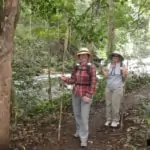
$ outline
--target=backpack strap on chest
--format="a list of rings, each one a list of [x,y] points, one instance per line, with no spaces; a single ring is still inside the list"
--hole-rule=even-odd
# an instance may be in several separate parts
[[[79,68],[80,64],[78,63],[77,63],[74,68],[75,69],[75,73]]]
[[[120,73],[122,76],[122,71],[123,63],[121,60],[120,65]]]
[[[89,75],[90,77],[91,75],[91,67],[92,63],[87,63],[87,72]]]
[[[87,65],[86,69],[79,69],[80,65],[80,63],[77,63],[75,67],[75,72],[78,70],[82,70],[80,71],[85,70],[86,70],[88,74],[90,77],[91,79],[91,69],[92,63],[87,63]]]

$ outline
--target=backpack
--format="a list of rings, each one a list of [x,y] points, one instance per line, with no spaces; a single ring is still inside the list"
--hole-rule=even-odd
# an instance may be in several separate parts
[[[120,69],[121,67],[120,72],[121,76],[123,73],[122,72],[123,62],[121,60],[120,65]],[[126,78],[122,76],[122,80],[124,84]]]
[[[91,75],[91,67],[92,63],[87,63],[87,65],[86,69],[81,69],[79,68],[80,64],[78,62],[75,67],[75,71],[80,70],[86,70],[89,76]]]
[[[92,63],[87,63],[87,67],[84,69],[82,69],[78,66],[80,66],[80,63],[77,63],[75,67],[75,72],[78,70],[84,71],[88,71],[87,72],[89,76],[90,81],[91,79],[91,69]]]

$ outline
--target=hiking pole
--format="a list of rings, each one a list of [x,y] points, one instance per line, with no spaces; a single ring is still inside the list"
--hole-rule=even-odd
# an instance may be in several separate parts
[[[62,64],[62,74],[64,74],[64,59],[65,53],[68,47],[68,40],[69,36],[68,38],[69,34],[69,26],[67,25],[66,33],[66,37],[64,43],[63,59]],[[63,106],[63,99],[61,99],[60,106],[59,122],[58,131],[58,141],[60,141],[61,133],[61,128],[62,120]],[[64,84],[62,84],[63,95],[64,97]]]
[[[124,102],[125,98],[126,86],[126,80],[125,80],[123,88],[123,96],[121,106],[122,111],[121,109],[120,113],[121,111],[120,117],[121,121],[120,122],[120,130],[123,131],[123,127],[124,123],[123,125],[124,121]],[[127,71],[128,69],[128,62],[127,64]]]
[[[123,125],[124,121],[124,106],[125,92],[125,88],[124,86],[123,92],[123,96],[121,104],[121,109],[120,120],[121,118],[120,125],[120,130],[123,131],[123,127],[124,123]]]

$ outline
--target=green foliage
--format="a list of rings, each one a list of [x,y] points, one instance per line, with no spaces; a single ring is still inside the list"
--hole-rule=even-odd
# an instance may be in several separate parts
[[[28,4],[30,4],[32,9],[32,13],[37,16],[46,19],[44,20],[51,19],[51,18],[52,15],[57,13],[58,11],[62,13],[64,13],[69,12],[71,16],[74,12],[74,0],[66,1],[68,0],[49,0],[51,1],[43,0],[44,1],[38,0],[37,1],[31,0],[26,0]]]
[[[134,74],[132,75],[127,78],[126,85],[125,86],[127,91],[132,91],[132,89],[136,89],[142,87],[140,86],[145,85],[149,83],[150,81],[150,77],[146,74],[144,74],[141,76]]]
[[[149,135],[147,136],[150,136],[150,127],[149,129],[150,125],[150,103],[149,99],[147,99],[143,102],[142,103],[142,107],[144,111],[144,117],[147,122],[146,122],[148,126],[147,131],[148,129],[148,133]]]
[[[121,28],[129,28],[130,25],[133,20],[133,17],[131,15],[130,16],[132,10],[131,7],[128,6],[128,3],[124,4],[122,8],[122,4],[121,3],[117,3],[119,4],[116,4],[115,15],[114,20],[115,18],[115,28],[118,28],[116,29]],[[128,13],[129,15],[127,15]]]
[[[106,84],[106,80],[105,79],[103,80],[97,80],[97,86],[95,95],[93,96],[93,100],[96,101],[100,101],[104,99],[105,90]]]
[[[59,111],[60,105],[60,99],[64,100],[63,101],[64,108],[62,109],[64,109],[69,106],[70,106],[71,102],[71,95],[69,94],[65,94],[64,92],[64,95],[59,98],[53,99],[53,100],[52,104],[50,101],[44,100],[46,101],[41,101],[35,105],[33,105],[32,109],[28,110],[28,116],[33,116],[33,117],[39,114],[46,115],[44,114],[48,114],[50,113]]]
[[[48,88],[50,85],[50,81],[46,80],[46,83],[36,82],[33,78],[37,75],[43,74],[43,69],[48,69],[52,72],[62,73],[63,51],[66,29],[70,29],[68,48],[64,58],[65,72],[71,71],[74,61],[73,57],[78,47],[85,45],[90,42],[92,42],[94,47],[95,53],[101,57],[106,57],[106,53],[108,38],[107,38],[108,27],[107,23],[108,19],[108,5],[105,0],[99,1],[100,0],[95,0],[90,3],[86,1],[82,1],[66,0],[25,0],[21,2],[21,14],[20,21],[17,27],[15,39],[15,49],[13,61],[13,80],[16,94],[13,109],[14,107],[15,112],[14,114],[15,120],[22,117],[28,116],[32,117],[36,114],[52,113],[59,110],[60,102],[60,98],[50,101],[45,98],[41,98],[38,94],[42,91],[44,83],[44,88]],[[148,22],[149,6],[142,3],[144,2],[131,1],[134,8],[126,1],[118,0],[114,3],[115,7],[114,14],[116,37],[115,42],[116,47],[123,49],[123,44],[128,42],[127,33],[135,45],[140,49],[138,54],[144,55],[148,53],[149,48],[144,46],[149,44],[149,34],[147,34],[143,34],[143,29],[146,29],[145,33],[148,31]],[[142,84],[146,84],[149,80],[145,75],[144,79],[136,77],[127,80],[127,90],[131,90],[138,87]],[[93,98],[96,101],[104,98],[104,93],[106,82],[105,80],[100,80],[97,84],[96,93]],[[65,93],[62,97],[65,106],[70,105],[70,101],[71,95]],[[56,83],[52,79],[51,88],[57,86],[58,82]],[[137,13],[140,8],[140,15]],[[149,4],[148,0],[145,4]],[[138,33],[133,31],[138,31]]]

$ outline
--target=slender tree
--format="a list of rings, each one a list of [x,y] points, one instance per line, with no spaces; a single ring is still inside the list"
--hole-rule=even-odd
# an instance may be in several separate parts
[[[108,56],[112,51],[113,53],[114,47],[114,40],[115,36],[114,27],[115,29],[114,24],[114,4],[113,0],[108,0],[108,6],[109,4],[108,13],[108,47],[107,52]]]
[[[18,15],[19,13],[19,0],[0,0],[0,46],[0,148],[1,150],[5,150],[9,149],[9,139],[10,133],[9,135],[10,123],[10,99],[11,91],[12,73],[12,67],[11,67],[13,51],[13,44],[15,28],[19,17]]]

